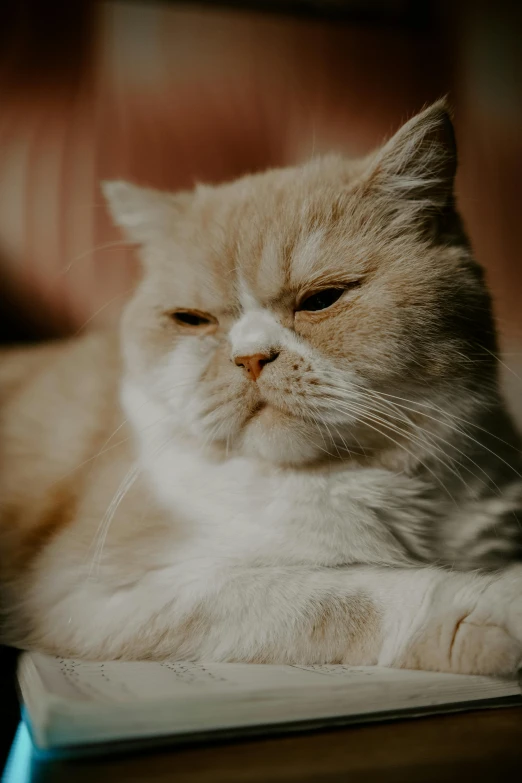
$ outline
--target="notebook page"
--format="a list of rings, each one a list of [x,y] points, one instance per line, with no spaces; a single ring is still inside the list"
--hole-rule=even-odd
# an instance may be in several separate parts
[[[339,665],[291,666],[279,666],[248,664],[207,664],[188,662],[111,662],[93,663],[53,657],[32,653],[31,659],[35,665],[47,691],[64,699],[111,703],[120,702],[151,701],[221,694],[235,694],[293,689],[349,687],[355,691],[368,689],[368,695],[382,693],[383,703],[388,692],[409,692],[414,702],[416,694],[434,693],[442,686],[466,691],[475,688],[501,696],[519,692],[516,680],[497,680],[485,677],[463,677],[457,675],[389,669],[378,667],[354,667]]]
[[[406,712],[427,713],[473,702],[483,706],[508,697],[520,701],[520,689],[516,679],[499,679],[369,667],[329,666],[277,666],[242,664],[202,664],[190,662],[139,663],[121,662],[91,663],[55,658],[33,653],[23,655],[19,665],[19,681],[33,735],[39,748],[54,748],[150,738],[196,735],[220,730],[239,731],[246,728],[299,723],[304,721],[361,720],[384,713],[391,716]]]
[[[324,673],[333,674],[326,666],[323,673],[316,667],[273,666],[250,664],[206,664],[183,661],[179,662],[166,661],[161,663],[145,662],[85,662],[36,654],[31,657],[47,690],[63,698],[112,702],[117,701],[155,700],[226,691],[240,692],[245,691],[325,685]],[[347,667],[333,667],[343,669],[337,676],[359,679],[363,670],[352,670]]]

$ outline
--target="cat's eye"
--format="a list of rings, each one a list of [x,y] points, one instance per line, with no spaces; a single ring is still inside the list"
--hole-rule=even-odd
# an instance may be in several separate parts
[[[193,330],[211,330],[217,326],[217,321],[212,315],[196,310],[176,310],[170,314],[171,319],[180,326],[189,328]]]
[[[328,308],[338,301],[345,291],[349,288],[355,287],[359,283],[354,281],[355,282],[348,286],[327,288],[320,291],[307,297],[301,301],[296,309],[299,311],[306,311],[310,312],[323,310]]]

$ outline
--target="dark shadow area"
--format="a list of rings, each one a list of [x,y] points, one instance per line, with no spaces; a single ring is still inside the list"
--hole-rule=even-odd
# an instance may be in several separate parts
[[[0,733],[0,771],[4,767],[19,720],[20,714],[15,683],[16,664],[18,651],[11,648],[0,646],[0,725],[3,729]]]

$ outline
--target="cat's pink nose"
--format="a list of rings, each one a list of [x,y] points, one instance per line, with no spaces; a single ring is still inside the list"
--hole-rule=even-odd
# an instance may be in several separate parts
[[[239,356],[234,359],[235,363],[238,367],[242,367],[245,373],[251,380],[256,381],[260,375],[265,365],[275,360],[279,354],[278,352],[274,352],[270,353],[258,353],[246,356]]]

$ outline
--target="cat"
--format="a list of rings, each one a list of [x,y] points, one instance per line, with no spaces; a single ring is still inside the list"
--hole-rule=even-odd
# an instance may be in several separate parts
[[[268,663],[348,663],[489,674],[513,672],[522,660],[522,467],[520,440],[499,392],[496,336],[488,291],[465,234],[453,200],[457,150],[447,103],[439,101],[408,121],[385,145],[364,159],[352,161],[333,155],[193,191],[170,195],[122,181],[103,185],[112,216],[142,258],[143,276],[122,317],[120,333],[98,332],[40,347],[4,350],[0,362],[1,428],[0,517],[3,642],[55,654],[92,659],[182,659]]]

